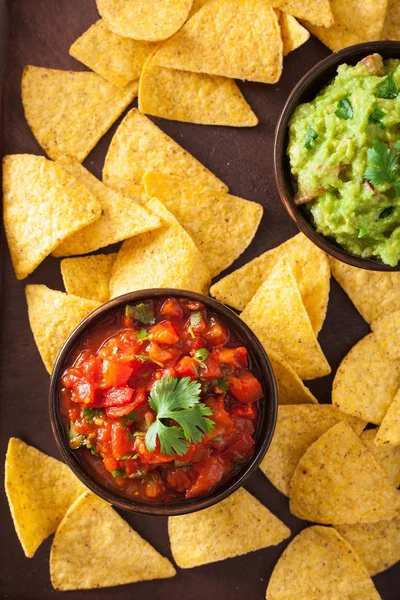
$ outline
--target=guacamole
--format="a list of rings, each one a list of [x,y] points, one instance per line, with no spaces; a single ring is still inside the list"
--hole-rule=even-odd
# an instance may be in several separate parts
[[[396,266],[400,260],[400,60],[391,59],[384,62],[379,54],[375,54],[365,58],[354,67],[344,64],[339,67],[335,79],[321,91],[315,99],[298,107],[294,113],[289,126],[288,154],[292,173],[297,183],[296,203],[307,205],[316,230],[325,236],[334,238],[339,244],[353,253],[365,257],[377,257],[390,266]]]

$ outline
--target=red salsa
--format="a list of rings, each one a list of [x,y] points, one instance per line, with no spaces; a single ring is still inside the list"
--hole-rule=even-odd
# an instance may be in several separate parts
[[[61,403],[63,416],[68,421],[70,448],[78,451],[87,465],[106,486],[116,488],[123,494],[141,501],[166,502],[206,495],[232,475],[252,456],[259,415],[258,402],[263,396],[261,384],[252,372],[247,351],[233,331],[215,314],[200,303],[185,299],[170,297],[127,306],[118,310],[84,339],[80,346],[75,349],[70,365],[62,376]]]

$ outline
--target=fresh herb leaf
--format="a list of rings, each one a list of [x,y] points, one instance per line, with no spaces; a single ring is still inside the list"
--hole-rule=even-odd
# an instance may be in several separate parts
[[[191,314],[190,319],[190,323],[188,329],[188,330],[190,334],[194,339],[195,335],[193,331],[193,327],[197,326],[201,321],[201,313],[200,311],[196,311]]]
[[[386,115],[385,111],[381,109],[379,105],[375,105],[375,106],[371,114],[369,115],[368,122],[372,124],[378,124],[383,128],[384,128],[383,119]]]
[[[359,240],[360,239],[364,237],[368,232],[369,231],[365,228],[360,228],[358,235]]]
[[[215,380],[214,389],[216,388],[226,392],[227,391],[229,390],[229,384],[226,378],[226,377],[225,373],[224,376],[222,378],[218,379]]]
[[[313,149],[315,144],[314,143],[318,138],[319,137],[316,131],[310,126],[307,127],[305,142],[304,145],[309,150]]]
[[[335,113],[339,118],[347,120],[353,118],[354,114],[353,106],[352,105],[349,99],[349,94],[348,94],[338,101],[337,109],[336,109]]]
[[[155,318],[153,308],[150,304],[141,303],[135,306],[126,305],[125,310],[125,315],[129,317],[139,321],[145,324],[155,324]]]
[[[128,460],[132,459],[133,460],[138,458],[139,456],[139,454],[137,453],[133,454],[128,453],[124,454],[119,458],[122,460]]]
[[[391,148],[384,142],[378,140],[374,142],[373,147],[368,150],[368,166],[363,176],[375,186],[388,184],[393,186],[398,196],[400,189],[400,142],[398,142]]]
[[[141,329],[140,331],[136,333],[136,337],[142,340],[147,339],[148,339],[149,335],[148,331],[145,329]]]
[[[112,476],[115,477],[127,477],[126,471],[121,469],[117,469],[112,471],[111,472]]]
[[[388,206],[380,212],[379,217],[379,219],[383,219],[389,217],[394,213],[395,207],[396,206]]]
[[[396,83],[394,78],[393,73],[389,73],[387,77],[377,85],[374,91],[375,97],[387,99],[392,99],[397,98],[399,93],[399,89]]]
[[[140,354],[139,355],[135,355],[135,358],[142,362],[142,363],[146,362],[150,360],[150,357],[146,355]]]
[[[84,418],[86,422],[92,424],[95,419],[99,418],[104,416],[104,413],[102,409],[98,408],[93,408],[83,407],[81,411],[81,417]]]
[[[126,428],[129,426],[136,420],[137,416],[137,413],[134,409],[127,414],[121,417],[121,423],[124,428]],[[128,433],[128,437],[129,439],[129,435]]]
[[[154,481],[157,479],[156,478],[152,473],[145,471],[141,469],[136,469],[138,470],[130,475],[129,474],[129,478],[134,479],[140,479],[143,481]]]

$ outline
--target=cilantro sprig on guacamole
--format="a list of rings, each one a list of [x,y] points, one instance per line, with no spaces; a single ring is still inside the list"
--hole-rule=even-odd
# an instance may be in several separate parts
[[[316,229],[323,235],[333,238],[344,247],[355,254],[365,257],[379,257],[384,263],[395,266],[400,260],[400,60],[391,59],[384,62],[379,54],[375,54],[365,58],[355,66],[341,65],[334,80],[312,101],[301,105],[297,108],[290,122],[288,152],[292,172],[297,184],[296,203],[306,205]]]

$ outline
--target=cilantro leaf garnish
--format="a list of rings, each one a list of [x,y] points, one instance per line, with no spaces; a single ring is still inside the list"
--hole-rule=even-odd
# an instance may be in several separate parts
[[[393,73],[389,73],[387,77],[377,85],[374,91],[374,96],[380,98],[388,99],[392,99],[397,98],[399,93],[399,89],[396,83],[394,78]]]
[[[146,448],[151,452],[155,450],[157,439],[159,439],[161,452],[170,456],[176,454],[180,456],[186,453],[190,442],[199,443],[202,439],[204,434],[214,429],[215,423],[206,417],[213,414],[211,409],[200,402],[201,384],[197,381],[191,381],[189,377],[180,378],[170,377],[164,377],[155,383],[149,396],[149,405],[156,413],[156,420],[150,425],[145,438]],[[169,420],[175,421],[178,425],[170,425]]]
[[[136,357],[135,358],[139,360],[139,361],[143,363],[149,361],[150,359],[151,358],[147,355],[139,354],[134,356]]]
[[[383,219],[389,217],[394,213],[395,207],[396,206],[388,206],[380,212],[379,217],[379,219]]]
[[[137,338],[143,340],[148,338],[149,334],[147,330],[145,329],[141,329],[140,331],[135,334]]]
[[[121,469],[115,469],[117,470],[113,470],[111,473],[113,477],[127,477],[126,471]]]
[[[349,99],[349,94],[339,100],[338,103],[335,113],[339,118],[347,120],[353,118],[354,114],[353,106],[352,105]]]
[[[225,373],[224,376],[221,378],[215,380],[214,386],[214,390],[221,390],[224,392],[228,391],[230,386],[227,380],[226,375]]]
[[[125,315],[141,322],[144,324],[155,324],[155,318],[153,308],[150,304],[141,303],[135,306],[126,305],[125,310]]]
[[[200,323],[201,319],[201,313],[200,311],[196,311],[192,313],[190,317],[190,321],[188,329],[189,332],[192,337],[196,337],[193,331],[193,327],[197,326]]]
[[[378,140],[374,142],[373,147],[368,150],[368,166],[363,176],[375,186],[387,184],[391,185],[395,188],[396,195],[400,195],[400,142],[398,142],[391,148],[384,142]]]
[[[381,109],[379,105],[375,105],[375,106],[372,112],[369,116],[368,121],[369,123],[378,124],[383,128],[384,128],[383,119],[386,115],[385,111]]]
[[[307,128],[305,141],[304,146],[308,149],[310,150],[314,148],[314,143],[318,138],[319,137],[316,131],[310,126],[307,127]]]
[[[121,417],[121,423],[124,428],[126,428],[130,425],[135,421],[137,417],[137,413],[136,410],[132,410],[127,414]],[[128,433],[128,437],[129,439],[129,435]]]
[[[121,460],[125,460],[136,459],[140,456],[139,455],[138,453],[133,454],[128,453],[124,454],[120,457]]]
[[[104,416],[104,412],[102,409],[98,408],[93,408],[83,407],[81,413],[81,417],[85,419],[88,423],[92,424],[94,420],[95,419]]]

